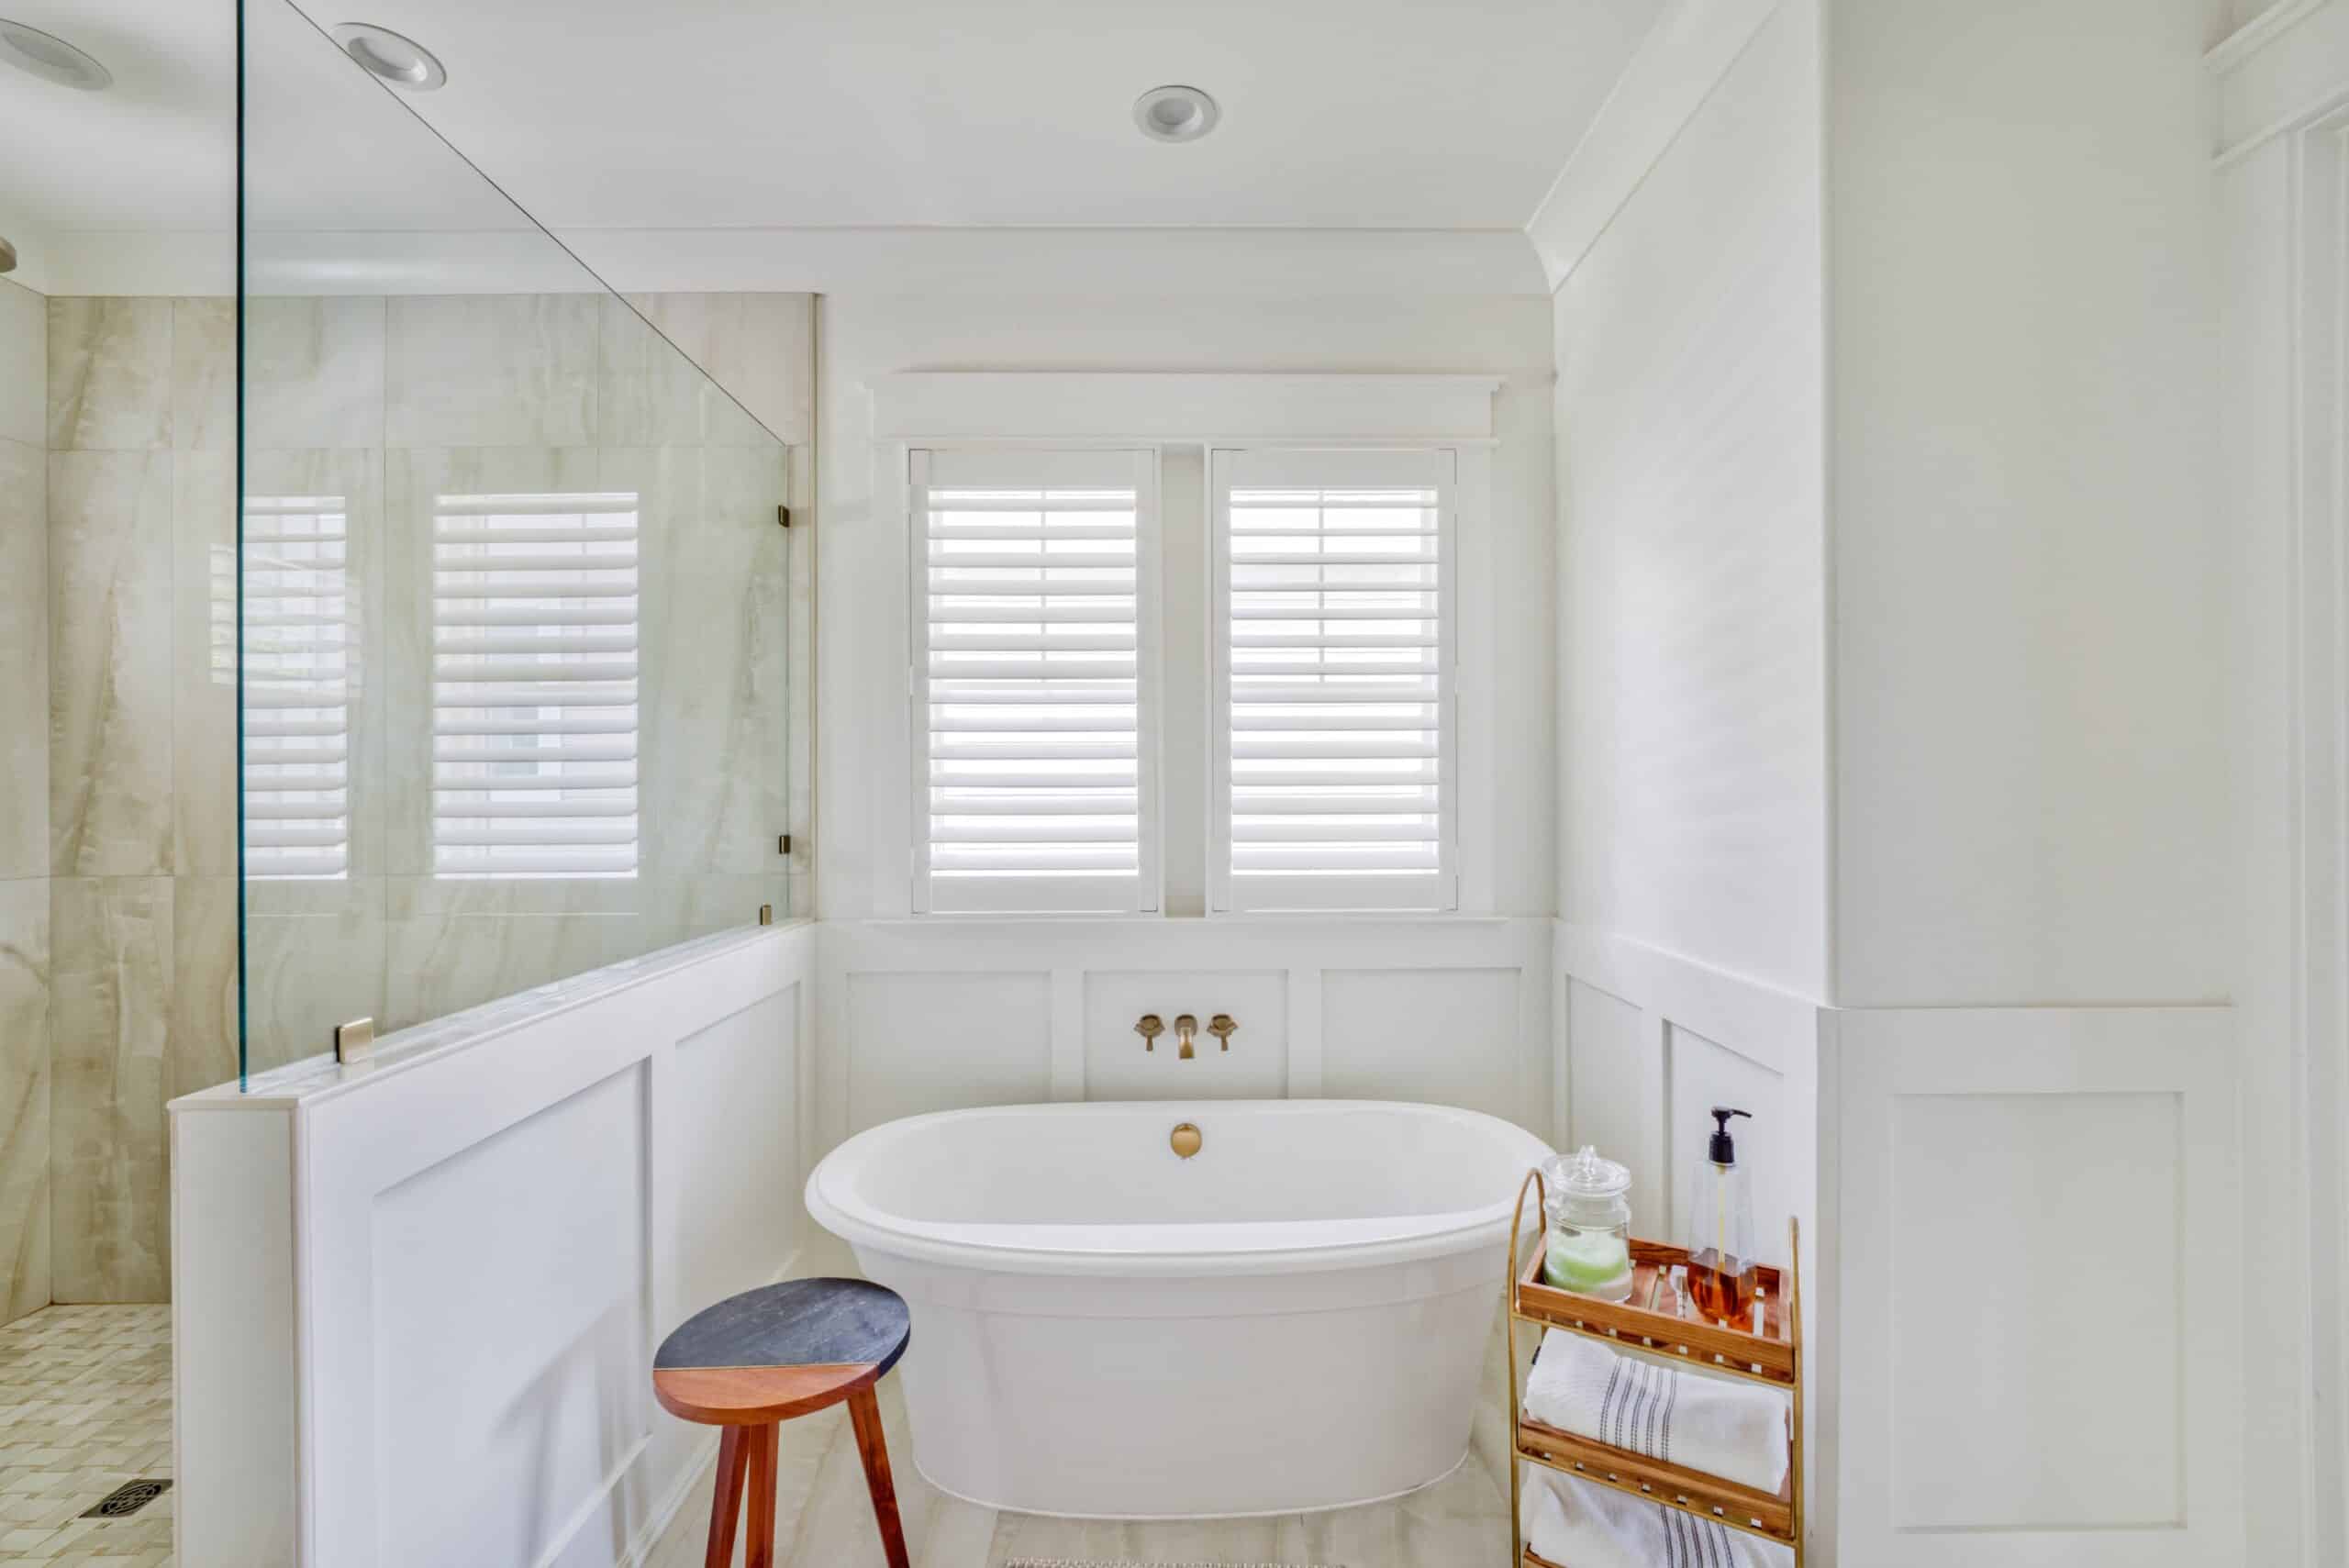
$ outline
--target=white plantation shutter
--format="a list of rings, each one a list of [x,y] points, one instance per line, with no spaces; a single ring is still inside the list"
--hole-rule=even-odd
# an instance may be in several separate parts
[[[638,872],[639,603],[638,498],[633,493],[440,495],[435,508],[433,617],[433,847],[435,873],[450,877],[626,877]]]
[[[1452,452],[1245,450],[1214,452],[1215,731],[1213,901],[1219,910],[1456,908],[1452,597]]]
[[[1155,484],[1153,454],[1135,451],[916,451],[909,469],[915,536],[913,732],[917,759],[915,908],[933,912],[1130,911],[1155,907],[1153,673],[1143,666],[1151,638]]]
[[[350,874],[351,707],[358,685],[356,601],[349,572],[346,504],[341,496],[255,496],[246,501],[243,540],[245,642],[243,694],[243,801],[246,874],[254,879],[341,878]],[[235,551],[222,551],[215,563],[215,672],[226,664],[233,680],[234,615],[238,586]]]

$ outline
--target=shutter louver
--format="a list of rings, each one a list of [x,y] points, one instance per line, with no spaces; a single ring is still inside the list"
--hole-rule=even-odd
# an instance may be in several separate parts
[[[243,795],[245,872],[252,879],[336,879],[350,875],[351,706],[359,679],[355,603],[349,573],[347,506],[341,496],[249,497],[244,518]],[[217,566],[226,580],[214,584],[214,603],[230,607],[230,626],[216,635],[216,648],[233,647],[233,610],[237,591],[235,554],[228,551]]]
[[[918,907],[939,912],[1135,910],[1149,902],[1151,847],[1146,844],[1148,746],[1141,661],[1147,470],[1142,455],[1130,452],[981,453],[918,451],[911,455],[921,581],[917,595],[917,740],[922,758]]]
[[[1225,721],[1218,762],[1223,808],[1221,908],[1438,909],[1454,906],[1448,767],[1452,717],[1449,650],[1448,453],[1331,452],[1219,452],[1219,674]]]
[[[445,877],[629,877],[638,873],[639,602],[638,496],[621,493],[447,495],[437,497],[433,568],[433,847],[435,873]]]

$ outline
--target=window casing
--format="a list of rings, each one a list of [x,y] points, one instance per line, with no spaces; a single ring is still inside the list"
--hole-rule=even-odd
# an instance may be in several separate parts
[[[1219,448],[1210,456],[1211,690],[1210,906],[1216,911],[1436,911],[1458,908],[1454,559],[1456,454],[1449,450],[1386,450]]]
[[[940,913],[1140,912],[1158,908],[1155,563],[1157,491],[1155,452],[1131,450],[972,450],[914,448],[907,453],[913,559],[911,691],[916,781],[913,819],[914,909]]]
[[[639,869],[639,499],[633,493],[595,494],[444,495],[436,498],[433,573],[433,867],[440,878],[632,878]]]

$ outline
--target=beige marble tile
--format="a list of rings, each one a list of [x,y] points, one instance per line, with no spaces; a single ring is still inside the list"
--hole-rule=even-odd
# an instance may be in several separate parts
[[[168,452],[51,452],[48,461],[50,679],[50,830],[54,874],[133,876],[166,873],[172,868],[172,556],[173,459]]]
[[[235,454],[230,451],[182,452],[173,459],[171,626],[173,854],[170,864],[177,873],[233,874],[238,867],[237,809],[239,781],[234,643],[236,604],[236,530]]]
[[[0,877],[45,876],[50,871],[49,815],[50,655],[46,459],[37,448],[0,438]]]
[[[173,885],[170,878],[72,878],[50,882],[52,965],[51,1041],[52,1296],[65,1302],[161,1301],[168,1294],[168,1197],[164,1169],[167,1060],[174,956]]]
[[[562,915],[421,915],[386,921],[385,1004],[378,1027],[403,1029],[637,955],[641,924],[637,915],[582,914]]]
[[[0,439],[16,441],[39,450],[47,442],[47,301],[41,295],[9,280],[0,279]]]
[[[173,301],[156,297],[50,297],[47,303],[47,446],[51,452],[167,448],[173,444]]]
[[[255,882],[248,889],[246,962],[249,1072],[260,1072],[330,1051],[334,1026],[360,1017],[373,1017],[388,1029],[385,881],[378,876],[327,881]]]
[[[49,1010],[50,974],[49,888],[45,879],[0,881],[0,1323],[48,1305],[50,1292],[50,1059]]]
[[[813,297],[806,294],[640,294],[603,301],[602,376],[599,392],[599,440],[608,446],[800,443],[810,440],[814,381]]]
[[[176,450],[233,452],[237,444],[236,408],[236,306],[233,298],[184,297],[172,300],[172,443]]]
[[[789,756],[787,659],[788,539],[773,517],[785,482],[779,450],[671,448],[614,451],[605,457],[606,483],[641,495],[642,566],[641,772],[646,868],[657,875],[772,873],[781,867],[775,840],[791,827],[785,774]]]
[[[1259,1563],[1275,1562],[1281,1520],[1277,1518],[1187,1520],[1085,1520],[1008,1513],[1001,1515],[992,1549],[996,1557],[1087,1558],[1154,1562]]]
[[[384,440],[386,301],[379,296],[256,298],[248,303],[246,319],[248,448],[257,449],[373,448]]]
[[[396,296],[387,305],[385,444],[394,447],[582,445],[595,439],[600,295],[549,295]]]
[[[232,874],[173,877],[173,972],[163,1089],[166,1100],[230,1081],[239,1074],[238,878]]]

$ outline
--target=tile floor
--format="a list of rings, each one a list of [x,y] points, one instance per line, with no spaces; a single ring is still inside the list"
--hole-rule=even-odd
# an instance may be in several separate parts
[[[165,1306],[61,1306],[44,1308],[0,1328],[0,1562],[37,1563],[57,1568],[167,1568],[173,1560],[173,1495],[168,1492],[127,1518],[84,1519],[78,1516],[128,1480],[172,1476],[171,1310]]]
[[[41,1563],[46,1568],[171,1568],[173,1497],[168,1492],[128,1519],[87,1520],[77,1516],[124,1481],[172,1474],[168,1307],[53,1307],[0,1328],[0,1563]],[[1474,1445],[1465,1462],[1447,1479],[1401,1499],[1336,1512],[1253,1519],[1158,1522],[1078,1521],[997,1512],[938,1494],[916,1471],[896,1380],[884,1382],[881,1396],[904,1522],[917,1568],[994,1568],[1013,1557],[1341,1565],[1345,1568],[1466,1568],[1504,1562],[1508,1555],[1506,1434],[1498,1393],[1501,1352],[1496,1333]],[[781,1568],[884,1568],[855,1444],[841,1409],[784,1425],[778,1467],[777,1558]],[[702,1562],[711,1485],[707,1472],[641,1568],[696,1568]]]

